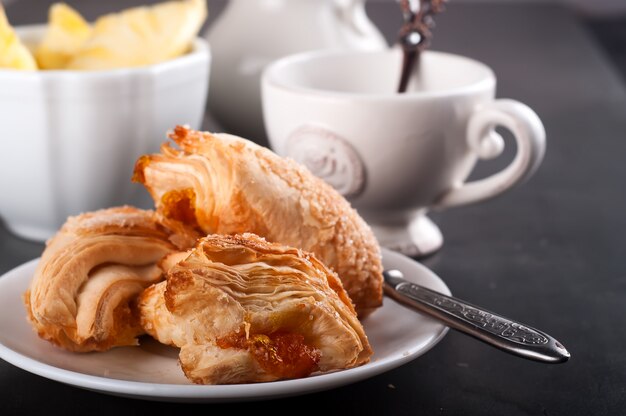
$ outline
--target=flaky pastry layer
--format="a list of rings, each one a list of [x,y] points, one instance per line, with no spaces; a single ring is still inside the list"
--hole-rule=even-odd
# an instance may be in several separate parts
[[[300,248],[314,254],[337,273],[361,317],[382,305],[382,269],[380,248],[370,228],[344,198],[329,185],[292,160],[282,158],[270,151],[242,138],[223,134],[213,134],[193,131],[179,125],[169,136],[181,149],[176,149],[168,144],[162,146],[161,153],[141,157],[136,163],[134,180],[143,183],[152,195],[158,211],[166,217],[181,221],[208,234],[233,234],[249,232],[265,237],[270,241]]]
[[[182,348],[179,357],[185,375],[196,384],[221,384],[259,382],[304,377],[316,371],[328,371],[354,367],[367,362],[373,352],[350,300],[337,276],[312,255],[298,249],[269,242],[253,234],[233,235],[212,235],[200,240],[196,248],[183,256],[177,265],[168,264],[167,280],[145,290],[139,301],[141,322],[146,331],[160,342]]]
[[[157,213],[126,206],[96,211],[69,218],[62,228],[47,244],[30,285],[24,297],[29,319],[39,336],[65,349],[81,352],[106,350],[114,346],[137,345],[137,337],[145,332],[140,324],[135,302],[138,295],[147,287],[163,279],[162,272],[157,263],[166,255],[192,246],[198,237],[194,231],[169,219],[160,218]]]

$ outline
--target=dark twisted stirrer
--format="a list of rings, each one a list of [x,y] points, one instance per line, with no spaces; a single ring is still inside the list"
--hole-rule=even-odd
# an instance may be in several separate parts
[[[416,65],[419,65],[420,52],[426,49],[430,44],[432,37],[432,33],[431,29],[434,25],[433,15],[439,13],[444,10],[443,6],[446,0],[399,0],[401,9],[403,14],[404,22],[399,33],[399,43],[403,50],[403,62],[398,92],[402,93],[406,92],[409,81]]]

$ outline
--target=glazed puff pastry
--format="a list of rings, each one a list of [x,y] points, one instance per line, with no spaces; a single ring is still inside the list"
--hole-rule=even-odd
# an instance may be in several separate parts
[[[163,256],[193,246],[198,236],[195,232],[171,220],[160,220],[155,212],[128,207],[117,207],[70,217],[61,229],[47,244],[28,290],[24,296],[30,322],[41,337],[63,348],[76,352],[101,351],[117,346],[136,345],[138,336],[144,333],[139,321],[135,303],[138,295],[147,287],[163,278],[157,263]]]
[[[337,276],[313,256],[298,249],[268,242],[252,233],[234,236],[212,235],[200,240],[196,248],[183,260],[169,270],[166,281],[150,287],[140,296],[139,305],[142,324],[147,332],[162,343],[180,347],[179,359],[186,376],[197,384],[224,384],[258,382],[304,377],[315,371],[327,371],[354,367],[369,361],[372,351],[355,311]]]
[[[159,212],[166,216],[196,227],[206,234],[231,234],[251,232],[276,242],[314,253],[321,261],[336,271],[353,302],[361,318],[382,304],[382,270],[380,249],[372,231],[345,199],[329,185],[292,160],[282,158],[270,151],[244,139],[229,135],[198,132],[179,126],[168,136],[180,147],[180,151],[167,144],[162,145],[161,154],[144,155],[136,163],[134,180],[143,183],[152,195]]]

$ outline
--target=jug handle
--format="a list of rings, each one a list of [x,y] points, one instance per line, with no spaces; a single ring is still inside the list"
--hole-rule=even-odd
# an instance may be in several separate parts
[[[334,0],[335,6],[341,19],[353,29],[357,33],[363,34],[365,31],[362,25],[365,0]]]
[[[345,10],[350,10],[360,5],[364,4],[365,0],[334,0],[335,5],[340,9]]]

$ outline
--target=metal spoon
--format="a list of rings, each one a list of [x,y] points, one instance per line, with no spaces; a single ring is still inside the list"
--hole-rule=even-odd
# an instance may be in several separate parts
[[[460,299],[442,294],[405,280],[402,273],[397,270],[388,270],[383,273],[384,277],[384,291],[389,297],[406,306],[440,320],[448,326],[480,340],[504,351],[518,356],[536,361],[548,363],[564,363],[570,358],[570,354],[561,343],[546,333],[476,306]]]

